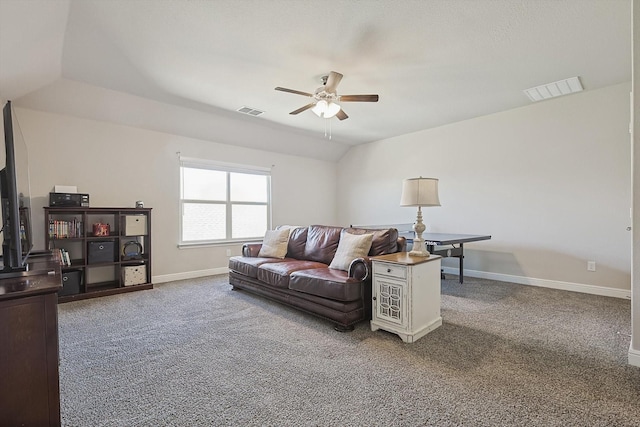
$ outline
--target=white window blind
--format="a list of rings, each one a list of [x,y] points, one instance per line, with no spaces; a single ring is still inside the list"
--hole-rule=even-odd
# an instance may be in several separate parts
[[[181,182],[180,203],[180,245],[213,244],[234,241],[243,241],[262,238],[266,230],[270,228],[271,220],[271,212],[270,169],[235,164],[223,163],[180,157],[180,178]]]

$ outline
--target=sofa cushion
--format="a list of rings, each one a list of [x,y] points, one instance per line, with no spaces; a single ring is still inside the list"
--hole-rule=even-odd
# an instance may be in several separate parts
[[[366,257],[369,252],[372,242],[372,234],[367,234],[357,235],[346,232],[342,232],[338,247],[329,268],[348,271],[349,266],[354,259]]]
[[[242,274],[253,278],[257,278],[258,268],[262,264],[282,261],[281,259],[273,258],[245,257],[246,256],[236,256],[229,258],[229,269],[238,272]]]
[[[290,231],[287,227],[282,229],[274,230],[267,230],[264,237],[261,248],[259,252],[258,257],[284,258],[286,255]]]
[[[289,276],[294,272],[300,270],[322,268],[327,268],[328,265],[312,261],[286,259],[284,260],[278,260],[281,262],[264,263],[258,267],[257,279],[270,285],[275,287],[288,288],[289,284]]]
[[[313,225],[308,227],[307,236],[303,259],[310,260],[326,264],[330,264],[334,256],[338,246],[342,229],[339,227]]]
[[[300,228],[291,229],[289,238],[287,254],[287,258],[301,259],[305,259],[304,254],[307,237],[308,227],[298,227]]]
[[[345,271],[326,268],[318,268],[309,270],[300,270],[291,274],[289,281],[289,289],[334,300],[345,301],[354,301],[362,298],[362,281],[353,278],[349,278]]]
[[[396,228],[378,229],[348,228],[344,231],[353,234],[366,234],[373,233],[372,244],[369,252],[369,256],[375,256],[388,254],[397,252],[398,250],[397,244],[398,232]]]

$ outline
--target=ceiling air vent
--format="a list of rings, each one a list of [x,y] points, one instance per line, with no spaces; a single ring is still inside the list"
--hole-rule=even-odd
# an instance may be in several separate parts
[[[530,100],[535,102],[550,98],[570,94],[584,90],[578,77],[573,77],[567,79],[539,86],[524,90],[525,94],[529,97]]]
[[[244,106],[240,108],[236,111],[249,115],[254,116],[259,116],[261,115],[265,112],[263,111],[252,108]]]

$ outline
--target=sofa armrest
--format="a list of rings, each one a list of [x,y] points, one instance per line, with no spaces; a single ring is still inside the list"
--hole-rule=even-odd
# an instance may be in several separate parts
[[[242,255],[246,257],[258,257],[258,255],[262,245],[262,243],[245,243],[242,247]]]
[[[369,257],[362,258],[357,258],[352,261],[349,266],[348,275],[351,278],[355,278],[359,280],[365,281],[371,277],[371,262]]]

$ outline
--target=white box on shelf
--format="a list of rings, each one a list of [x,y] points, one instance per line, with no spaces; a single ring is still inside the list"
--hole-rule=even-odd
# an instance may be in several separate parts
[[[123,267],[123,280],[124,286],[131,286],[136,285],[143,284],[147,282],[146,265],[139,265],[135,266],[129,266]]]
[[[147,215],[125,215],[125,226],[124,228],[125,232],[125,236],[133,236],[146,235],[148,234],[147,227]]]
[[[55,185],[54,188],[54,192],[57,193],[77,193],[77,186],[56,185]]]

